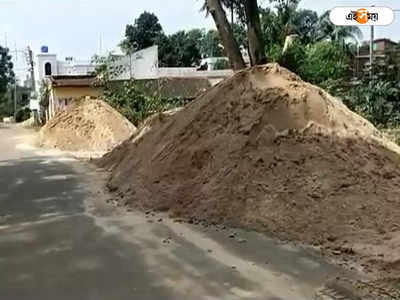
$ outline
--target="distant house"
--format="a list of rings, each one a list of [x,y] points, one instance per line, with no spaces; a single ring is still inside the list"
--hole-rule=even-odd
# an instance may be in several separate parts
[[[53,117],[58,111],[66,108],[71,105],[74,100],[80,99],[86,97],[99,97],[103,94],[100,89],[94,86],[95,80],[96,79],[94,75],[56,75],[54,76],[50,76],[48,79],[50,90],[49,104],[47,114],[49,119]]]
[[[375,39],[373,43],[373,54],[375,62],[380,63],[384,63],[387,57],[388,52],[399,51],[397,47],[398,43],[386,38],[382,38],[380,39]],[[355,72],[357,76],[361,75],[365,71],[369,70],[370,60],[370,46],[368,41],[365,41],[359,49],[357,56],[355,58]]]
[[[114,67],[122,72],[111,79],[115,85],[119,85],[128,80],[135,80],[147,88],[152,92],[157,91],[164,97],[178,97],[189,101],[221,81],[233,75],[233,71],[229,69],[223,70],[207,70],[199,71],[194,67],[180,68],[162,68],[158,66],[158,46],[153,46],[128,55],[114,55]],[[41,53],[36,56],[35,70],[36,88],[36,94],[40,96],[40,86],[43,81],[47,82],[51,88],[49,103],[46,113],[47,119],[52,118],[56,112],[67,107],[76,99],[88,96],[93,97],[101,97],[101,90],[93,86],[95,75],[96,64],[88,61],[78,61],[71,57],[59,60],[56,54],[48,53],[48,47],[42,47]],[[35,107],[40,110],[38,97],[31,99],[31,107]],[[227,61],[227,58],[209,59],[209,67],[219,60]],[[44,112],[39,112],[42,117]]]

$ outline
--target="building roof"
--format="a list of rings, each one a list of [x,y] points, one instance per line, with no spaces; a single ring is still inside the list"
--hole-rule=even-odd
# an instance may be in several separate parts
[[[381,42],[387,42],[393,44],[397,44],[397,43],[393,41],[388,38],[379,38],[381,39],[376,39],[375,38],[374,43]]]
[[[397,43],[388,38],[380,38],[378,39],[374,39],[374,44],[377,43],[381,42],[385,42],[389,43],[393,45],[397,45]],[[369,46],[370,41],[368,40],[366,40],[362,42],[362,46]]]
[[[97,77],[94,75],[55,75],[50,77],[50,80],[53,87],[84,87],[93,86]]]

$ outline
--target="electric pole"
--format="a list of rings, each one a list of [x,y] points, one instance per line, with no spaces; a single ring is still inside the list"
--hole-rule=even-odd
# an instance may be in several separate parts
[[[35,81],[34,68],[33,53],[29,46],[27,48],[27,60],[29,68],[31,79],[31,85],[33,93],[36,90],[35,87],[36,86]]]
[[[374,42],[374,27],[375,26],[371,25],[370,40],[370,78],[372,81],[373,72],[374,54],[374,48],[373,50]],[[372,5],[373,8],[376,5]]]
[[[15,77],[14,92],[14,122],[16,122],[17,108],[17,81]],[[18,58],[18,52],[17,47],[15,42],[15,60],[17,64]]]
[[[373,68],[374,54],[373,50],[374,51],[373,47],[374,45],[374,27],[372,24],[371,28],[370,37],[370,77],[372,80],[373,72]]]

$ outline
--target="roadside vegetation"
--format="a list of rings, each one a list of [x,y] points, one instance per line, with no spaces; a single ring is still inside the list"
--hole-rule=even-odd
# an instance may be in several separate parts
[[[107,57],[96,57],[97,65],[96,73],[97,75],[96,85],[102,89],[104,95],[104,99],[114,108],[124,116],[136,126],[152,114],[172,109],[183,105],[184,103],[183,99],[179,98],[163,97],[158,89],[153,90],[135,80],[115,81],[111,79],[118,77],[124,70],[119,65],[115,64],[116,56],[111,54]]]
[[[242,54],[244,49],[248,51],[251,65],[261,64],[267,62],[276,62],[299,75],[302,79],[325,89],[342,100],[349,108],[365,117],[380,128],[397,128],[400,122],[400,86],[398,82],[398,60],[390,55],[385,63],[378,66],[374,70],[375,76],[371,77],[368,70],[355,79],[354,64],[357,47],[363,37],[359,27],[344,27],[331,25],[328,11],[319,16],[315,11],[298,7],[302,0],[272,0],[254,5],[258,1],[225,0],[221,1],[206,0],[203,8],[206,14],[212,16],[219,30],[194,29],[187,31],[179,31],[170,35],[165,34],[157,16],[149,12],[143,12],[133,23],[126,26],[125,37],[121,42],[120,47],[127,54],[155,45],[159,45],[159,65],[163,67],[189,67],[198,66],[202,58],[227,56],[230,60],[228,64],[222,60],[217,63],[217,69],[233,68],[238,69],[245,67],[244,58]],[[108,57],[95,58],[100,64],[97,70],[99,86],[103,88],[106,100],[136,125],[152,113],[183,105],[182,99],[163,99],[157,91],[151,93],[131,80],[119,85],[112,84],[110,78],[122,71],[112,67],[113,54]]]
[[[15,76],[13,70],[13,64],[11,60],[11,56],[8,48],[3,48],[5,47],[0,46],[0,118],[5,117],[12,115],[14,111],[14,107],[12,101],[11,94],[12,96],[11,86],[15,81]]]

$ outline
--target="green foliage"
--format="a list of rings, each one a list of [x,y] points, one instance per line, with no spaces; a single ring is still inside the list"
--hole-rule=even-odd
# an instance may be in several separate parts
[[[352,89],[350,95],[344,99],[344,103],[357,112],[363,115],[376,125],[380,125],[385,127],[396,126],[400,126],[400,84],[396,81],[388,81],[379,79],[368,82],[364,82],[358,86]]]
[[[112,81],[123,71],[122,67],[115,64],[116,56],[110,55],[107,57],[96,57],[95,59],[97,63],[96,74],[96,86],[100,87],[103,91],[105,101],[107,102],[134,124],[137,125],[150,115],[155,113],[160,112],[184,105],[182,98],[163,98],[158,91],[149,92],[150,89],[144,87],[134,80],[120,82]]]
[[[125,32],[125,38],[120,45],[123,50],[127,53],[131,53],[135,51],[143,49],[154,45],[155,40],[161,35],[163,35],[163,30],[156,15],[145,11],[136,19],[133,25],[127,24]]]
[[[350,60],[341,44],[325,41],[306,46],[306,53],[304,61],[299,71],[299,73],[303,79],[314,84],[320,84],[328,80],[337,80],[345,77],[349,67]]]
[[[39,93],[39,105],[46,110],[49,104],[50,94],[50,87],[47,81],[46,80],[42,80],[41,84],[40,82]]]
[[[230,65],[228,60],[224,59],[218,59],[215,64],[214,67],[215,70],[225,70],[230,68]]]
[[[6,94],[0,95],[0,117],[3,117],[12,115],[14,110],[14,107],[11,95],[11,92],[10,94]]]
[[[17,111],[16,116],[16,122],[22,122],[30,118],[31,116],[31,110],[29,108],[25,108]]]
[[[307,55],[306,50],[307,50],[299,41],[295,40],[291,46],[279,57],[279,63],[283,66],[296,73],[300,74],[303,67],[307,62],[306,63]]]
[[[159,62],[160,66],[177,67],[188,67],[200,64],[201,54],[199,48],[198,49],[202,36],[203,35],[198,36],[199,32],[195,32],[191,31],[187,32],[183,31],[178,31],[178,32],[168,37],[159,37]]]
[[[329,18],[329,10],[319,17],[316,12],[312,10],[298,9],[300,0],[271,0],[270,2],[274,5],[275,9],[267,8],[260,9],[261,15],[261,21],[262,29],[266,42],[267,48],[271,48],[275,44],[283,45],[285,41],[286,36],[293,34],[297,34],[303,44],[313,43],[319,41],[333,41],[345,44],[350,41],[354,42],[362,38],[362,31],[356,26],[337,26],[333,25]]]
[[[11,61],[11,55],[9,55],[9,48],[4,48],[0,46],[0,115],[11,115],[12,111],[10,103],[11,97],[8,97],[12,94],[8,92],[10,85],[15,82],[15,76],[13,70],[13,64]]]
[[[153,93],[149,93],[147,90],[140,86],[133,80],[123,82],[122,86],[114,86],[113,88],[104,90],[104,96],[106,101],[134,124],[137,125],[149,116],[155,113],[161,112],[184,105],[182,98],[162,98],[157,91]]]
[[[272,44],[267,50],[267,55],[270,61],[273,62],[280,62],[283,55],[282,50],[283,52],[283,48],[281,45],[277,44]]]
[[[203,57],[219,57],[223,56],[223,51],[221,47],[218,46],[222,43],[219,34],[217,30],[209,30],[208,32],[204,34],[201,41],[200,50]]]
[[[14,83],[14,78],[15,76],[13,70],[13,64],[11,61],[11,55],[9,55],[9,50],[8,48],[4,48],[0,46],[0,95],[4,95],[7,91],[9,84]]]
[[[337,26],[333,24],[330,20],[329,15],[330,11],[326,11],[325,13],[320,16],[318,24],[318,32],[317,39],[321,41],[322,40],[326,40],[338,42],[344,44],[349,41],[353,42],[357,42],[358,40],[362,39],[362,33],[359,27],[355,26]]]
[[[302,43],[305,44],[313,43],[317,40],[318,34],[318,25],[319,19],[318,15],[315,11],[311,10],[303,9],[299,9],[301,10],[297,10],[293,17],[292,25],[294,29],[295,34],[298,34]]]
[[[239,23],[234,23],[232,27],[234,37],[238,45],[247,48],[249,43],[248,42],[247,32],[246,28],[243,24]]]
[[[126,29],[125,38],[120,44],[121,49],[126,53],[131,53],[157,44],[159,48],[159,65],[162,67],[190,67],[195,65],[199,65],[201,58],[206,57],[218,57],[223,56],[223,52],[220,46],[221,41],[217,30],[210,30],[207,32],[203,29],[193,29],[189,31],[179,31],[171,35],[164,34],[162,28],[156,15],[144,11],[136,20],[133,25],[127,25]],[[235,35],[239,41],[244,40],[245,34],[244,28],[236,25]]]
[[[343,97],[343,101],[350,109],[354,110],[363,115],[377,126],[384,127],[396,127],[400,125],[400,95],[399,72],[399,67],[393,60],[390,53],[388,54],[386,63],[376,64],[374,71],[376,75],[370,78],[369,74],[362,78],[360,82],[350,90],[350,92]]]

